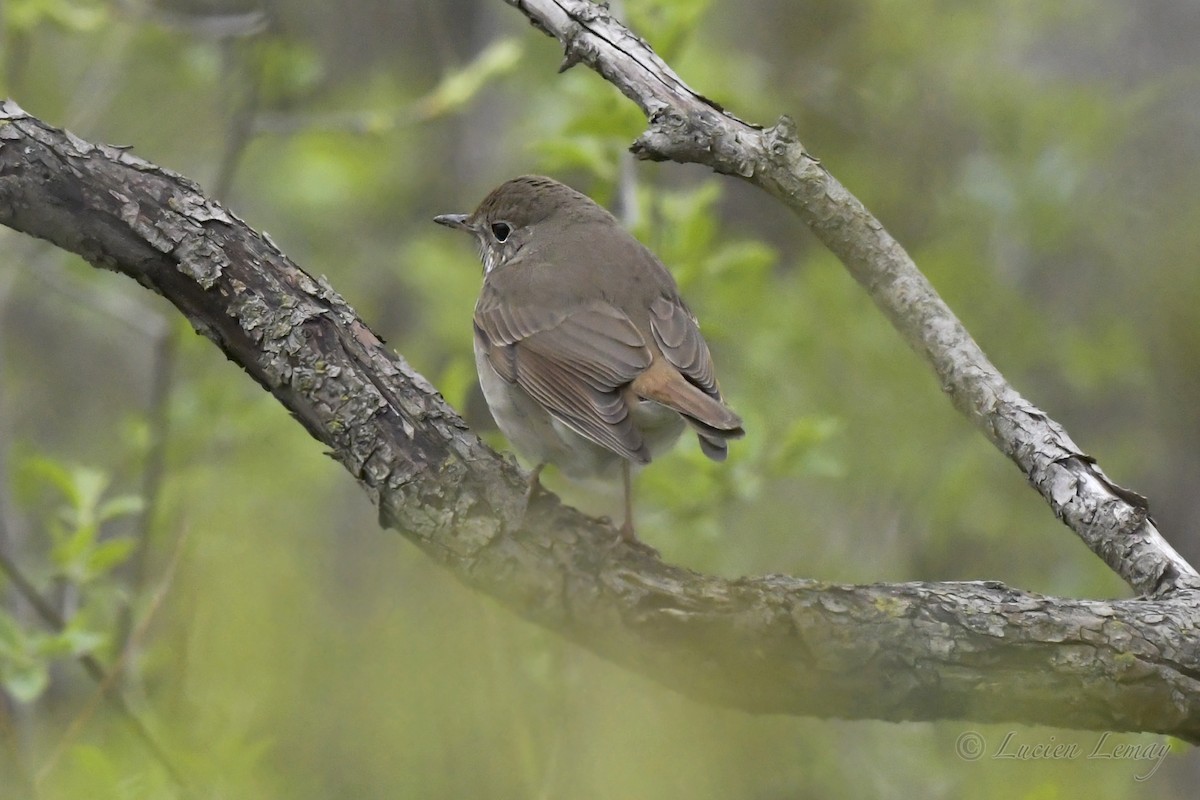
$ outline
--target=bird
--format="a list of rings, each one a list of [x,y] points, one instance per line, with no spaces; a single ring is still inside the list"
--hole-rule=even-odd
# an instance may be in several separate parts
[[[696,434],[702,453],[717,462],[726,459],[729,441],[745,435],[742,419],[724,402],[708,346],[669,269],[606,210],[586,195],[547,176],[526,175],[508,180],[492,190],[472,213],[436,215],[434,222],[474,235],[485,275],[473,316],[475,360],[482,392],[497,425],[518,453],[534,464],[526,494],[527,503],[537,490],[542,469],[552,463],[572,480],[622,478],[625,515],[619,541],[639,545],[633,522],[631,467],[645,465],[673,445],[687,427]]]

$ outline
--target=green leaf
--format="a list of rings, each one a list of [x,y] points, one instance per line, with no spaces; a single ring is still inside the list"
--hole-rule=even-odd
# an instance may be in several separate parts
[[[19,465],[17,471],[17,482],[18,496],[24,503],[32,505],[43,488],[53,489],[65,502],[65,506],[58,510],[59,516],[71,530],[96,524],[97,508],[110,482],[110,478],[107,472],[95,468],[77,465],[70,465],[45,456],[36,455],[24,459]]]
[[[523,53],[523,46],[515,38],[505,38],[490,44],[471,62],[460,69],[445,75],[437,86],[420,102],[420,110],[424,116],[433,117],[453,112],[465,105],[486,86],[498,77],[512,71],[519,61]]]
[[[114,497],[102,503],[97,510],[97,521],[101,524],[110,520],[126,516],[133,516],[141,513],[145,507],[144,499],[140,495],[127,494]]]
[[[108,571],[128,558],[134,548],[135,542],[131,537],[114,537],[101,543],[93,549],[87,558],[87,573],[89,577],[95,577]]]
[[[720,247],[716,251],[706,262],[706,272],[715,277],[722,277],[728,274],[741,279],[766,270],[776,262],[777,254],[773,247],[756,240],[744,240],[731,242]]]
[[[573,170],[583,170],[605,181],[615,181],[617,172],[616,149],[602,138],[593,136],[577,136],[570,138],[558,138],[541,140],[531,145],[531,149],[538,155],[541,166],[548,172],[565,172]]]
[[[48,456],[32,455],[21,460],[17,467],[14,481],[17,498],[23,505],[33,505],[38,493],[48,486],[54,488],[72,506],[78,505],[75,483],[69,466]]]
[[[14,698],[22,702],[28,702],[39,697],[49,680],[45,660],[36,655],[38,649],[44,642],[46,637],[28,634],[7,611],[0,610],[0,684],[12,694]]]
[[[259,58],[263,93],[265,97],[275,101],[301,96],[313,90],[326,72],[319,53],[310,45],[299,41],[273,37],[259,46],[257,53]]]
[[[76,519],[79,526],[95,525],[99,523],[97,511],[103,496],[109,485],[110,479],[108,473],[95,468],[84,466],[73,466],[70,471],[74,489]]]
[[[98,529],[92,525],[84,525],[72,531],[55,543],[50,552],[51,560],[61,573],[77,578],[82,576],[86,556],[91,551]]]
[[[673,61],[697,29],[701,18],[710,5],[710,0],[631,0],[628,4],[628,16],[633,28],[651,41],[657,53],[669,62]]]
[[[92,2],[71,2],[67,0],[10,0],[4,15],[6,25],[15,31],[30,31],[39,24],[52,23],[69,30],[82,31],[95,30],[109,18],[103,5]]]
[[[87,653],[93,652],[105,644],[108,637],[101,632],[88,629],[76,618],[61,632],[51,637],[47,637],[38,649],[39,653],[48,657],[78,656]]]
[[[48,684],[48,668],[45,662],[32,660],[19,663],[14,662],[0,663],[0,682],[17,701],[27,703],[37,699],[45,689]]]

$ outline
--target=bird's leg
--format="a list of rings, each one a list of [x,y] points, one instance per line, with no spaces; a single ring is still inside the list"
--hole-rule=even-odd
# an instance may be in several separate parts
[[[624,503],[625,519],[620,531],[620,538],[613,544],[624,544],[655,558],[660,558],[659,552],[653,547],[636,538],[633,522],[631,472],[631,462],[624,460],[622,466],[622,473],[624,493]]]
[[[546,465],[545,461],[536,465],[530,474],[525,494],[525,502],[527,507],[537,493],[541,490],[540,479],[540,475]]]
[[[638,543],[634,530],[633,521],[631,475],[631,463],[627,460],[622,460],[622,475],[624,494],[624,522],[621,528],[621,539],[627,543]]]
[[[547,463],[541,462],[536,465],[531,471],[529,475],[527,485],[524,494],[524,508],[522,512],[522,525],[527,520],[533,501],[538,494],[543,491],[540,482],[540,476]]]

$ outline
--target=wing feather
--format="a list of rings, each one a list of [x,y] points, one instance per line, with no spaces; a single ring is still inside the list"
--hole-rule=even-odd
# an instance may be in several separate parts
[[[596,303],[572,310],[517,307],[492,301],[485,292],[476,308],[475,330],[495,371],[504,379],[517,384],[563,424],[592,441],[638,463],[647,463],[650,457],[642,436],[630,418],[628,405],[621,390],[650,365],[652,356],[641,334],[625,314],[606,303]]]
[[[720,392],[716,381],[712,359],[707,345],[691,312],[676,298],[661,296],[650,305],[650,328],[656,342],[668,361],[684,375],[688,380],[714,399],[720,399]]]
[[[517,383],[556,418],[581,435],[623,457],[639,463],[649,463],[649,454],[641,434],[633,424],[623,399],[615,392],[599,391],[581,382],[563,365],[534,350],[517,345],[518,378]]]

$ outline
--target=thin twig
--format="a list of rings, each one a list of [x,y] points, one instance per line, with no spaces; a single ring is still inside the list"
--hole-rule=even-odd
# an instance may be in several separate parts
[[[222,44],[226,71],[234,72],[234,65],[239,62],[245,65],[241,75],[231,75],[223,82],[226,87],[241,87],[241,100],[229,100],[229,119],[223,149],[214,181],[213,195],[227,202],[242,157],[257,133],[256,122],[260,110],[262,75],[261,62],[255,58],[253,53],[246,53],[246,47],[253,47],[254,42],[248,43],[229,41]]]
[[[130,585],[133,596],[139,596],[147,583],[150,557],[153,547],[153,526],[158,514],[166,468],[166,457],[169,434],[169,407],[177,350],[177,335],[170,325],[165,324],[153,350],[151,384],[146,413],[148,429],[148,442],[143,465],[141,493],[143,506],[137,518],[133,534],[135,545],[129,560],[131,576]],[[131,616],[128,610],[120,624],[118,641],[127,642]]]
[[[14,700],[6,693],[0,691],[0,737],[9,756],[15,780],[23,789],[24,793],[31,797],[35,796],[34,785],[21,753],[21,732],[19,728],[24,721],[16,717],[18,709]],[[5,559],[16,544],[13,538],[14,526],[10,520],[12,506],[9,496],[9,483],[7,471],[10,438],[8,432],[7,398],[4,390],[7,383],[0,379],[0,560]],[[0,273],[0,330],[4,330],[7,302],[17,271],[9,270]],[[6,367],[4,341],[0,338],[0,378],[4,375]],[[33,252],[34,245],[18,248],[4,248],[7,252],[18,254],[25,250]],[[7,234],[0,234],[0,242],[8,246],[10,238]]]

